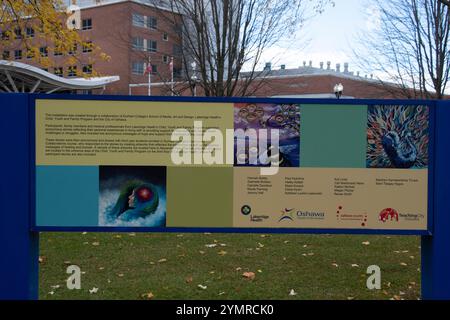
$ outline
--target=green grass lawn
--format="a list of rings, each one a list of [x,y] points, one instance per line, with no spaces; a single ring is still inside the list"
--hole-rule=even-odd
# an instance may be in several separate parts
[[[111,233],[42,233],[40,243],[40,299],[143,299],[142,295],[152,293],[154,299],[353,299],[418,299],[420,295],[420,238],[415,236],[319,235],[208,234]],[[68,290],[66,286],[66,267],[74,263],[82,269],[81,290]],[[380,265],[382,284],[381,290],[367,290],[366,285],[366,268],[373,264]],[[243,272],[253,272],[256,278],[248,279],[243,276]],[[94,287],[98,288],[97,294],[88,292]],[[293,288],[297,295],[288,295]]]

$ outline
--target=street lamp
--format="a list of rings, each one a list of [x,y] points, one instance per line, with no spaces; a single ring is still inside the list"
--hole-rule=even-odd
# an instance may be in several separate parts
[[[341,83],[334,85],[334,92],[337,99],[341,99],[340,98],[342,95],[344,87],[343,87],[342,83]]]

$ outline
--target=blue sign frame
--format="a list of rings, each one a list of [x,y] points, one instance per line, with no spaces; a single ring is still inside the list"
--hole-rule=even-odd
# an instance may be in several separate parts
[[[187,102],[207,102],[230,103],[265,103],[274,104],[279,103],[304,104],[353,105],[374,105],[378,104],[397,105],[401,104],[410,105],[425,105],[429,107],[429,148],[428,153],[429,157],[428,172],[428,208],[427,230],[403,230],[381,229],[356,229],[292,228],[217,228],[151,227],[75,227],[36,226],[36,216],[31,214],[31,230],[36,232],[47,231],[59,231],[122,232],[174,232],[195,233],[200,232],[223,233],[247,233],[318,234],[380,234],[403,235],[431,235],[433,230],[433,188],[434,174],[433,165],[435,106],[434,101],[414,100],[334,99],[310,99],[288,98],[247,98],[197,97],[141,96],[81,95],[70,95],[66,94],[44,95],[31,95],[30,106],[32,153],[31,166],[32,188],[32,209],[36,208],[35,171],[35,116],[36,100],[41,99],[70,100],[129,101]]]
[[[15,94],[0,94],[0,131],[3,150],[8,150],[0,158],[0,173],[2,180],[0,187],[0,241],[3,261],[0,265],[0,299],[38,299],[38,247],[40,231],[102,231],[111,232],[120,231],[165,232],[216,232],[287,233],[376,234],[422,235],[422,299],[450,299],[450,235],[450,168],[448,159],[450,159],[450,101],[421,100],[311,99],[267,98],[224,98],[116,96]],[[64,228],[48,227],[37,227],[34,220],[35,200],[35,99],[92,100],[189,102],[235,102],[320,104],[351,105],[389,104],[426,105],[430,107],[429,126],[430,130],[428,178],[428,230],[420,231],[382,230],[321,229],[199,228],[139,228],[96,227],[88,228],[68,227]]]

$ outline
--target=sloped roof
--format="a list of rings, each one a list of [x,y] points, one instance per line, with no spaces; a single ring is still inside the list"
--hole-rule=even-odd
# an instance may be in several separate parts
[[[35,92],[46,93],[52,93],[57,91],[78,90],[88,90],[102,88],[109,84],[120,80],[119,76],[98,77],[86,78],[70,78],[72,79],[63,78],[43,70],[37,67],[14,61],[0,60],[0,92],[27,92],[31,93]]]

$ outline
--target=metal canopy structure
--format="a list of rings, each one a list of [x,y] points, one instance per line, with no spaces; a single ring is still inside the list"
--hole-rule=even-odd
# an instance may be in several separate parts
[[[37,67],[22,63],[12,61],[0,60],[0,92],[17,93],[21,92],[34,93],[43,93],[50,94],[56,92],[65,92],[77,90],[81,90],[104,89],[106,85],[120,80],[119,76],[98,77],[88,78],[78,78],[68,79],[52,74]]]

